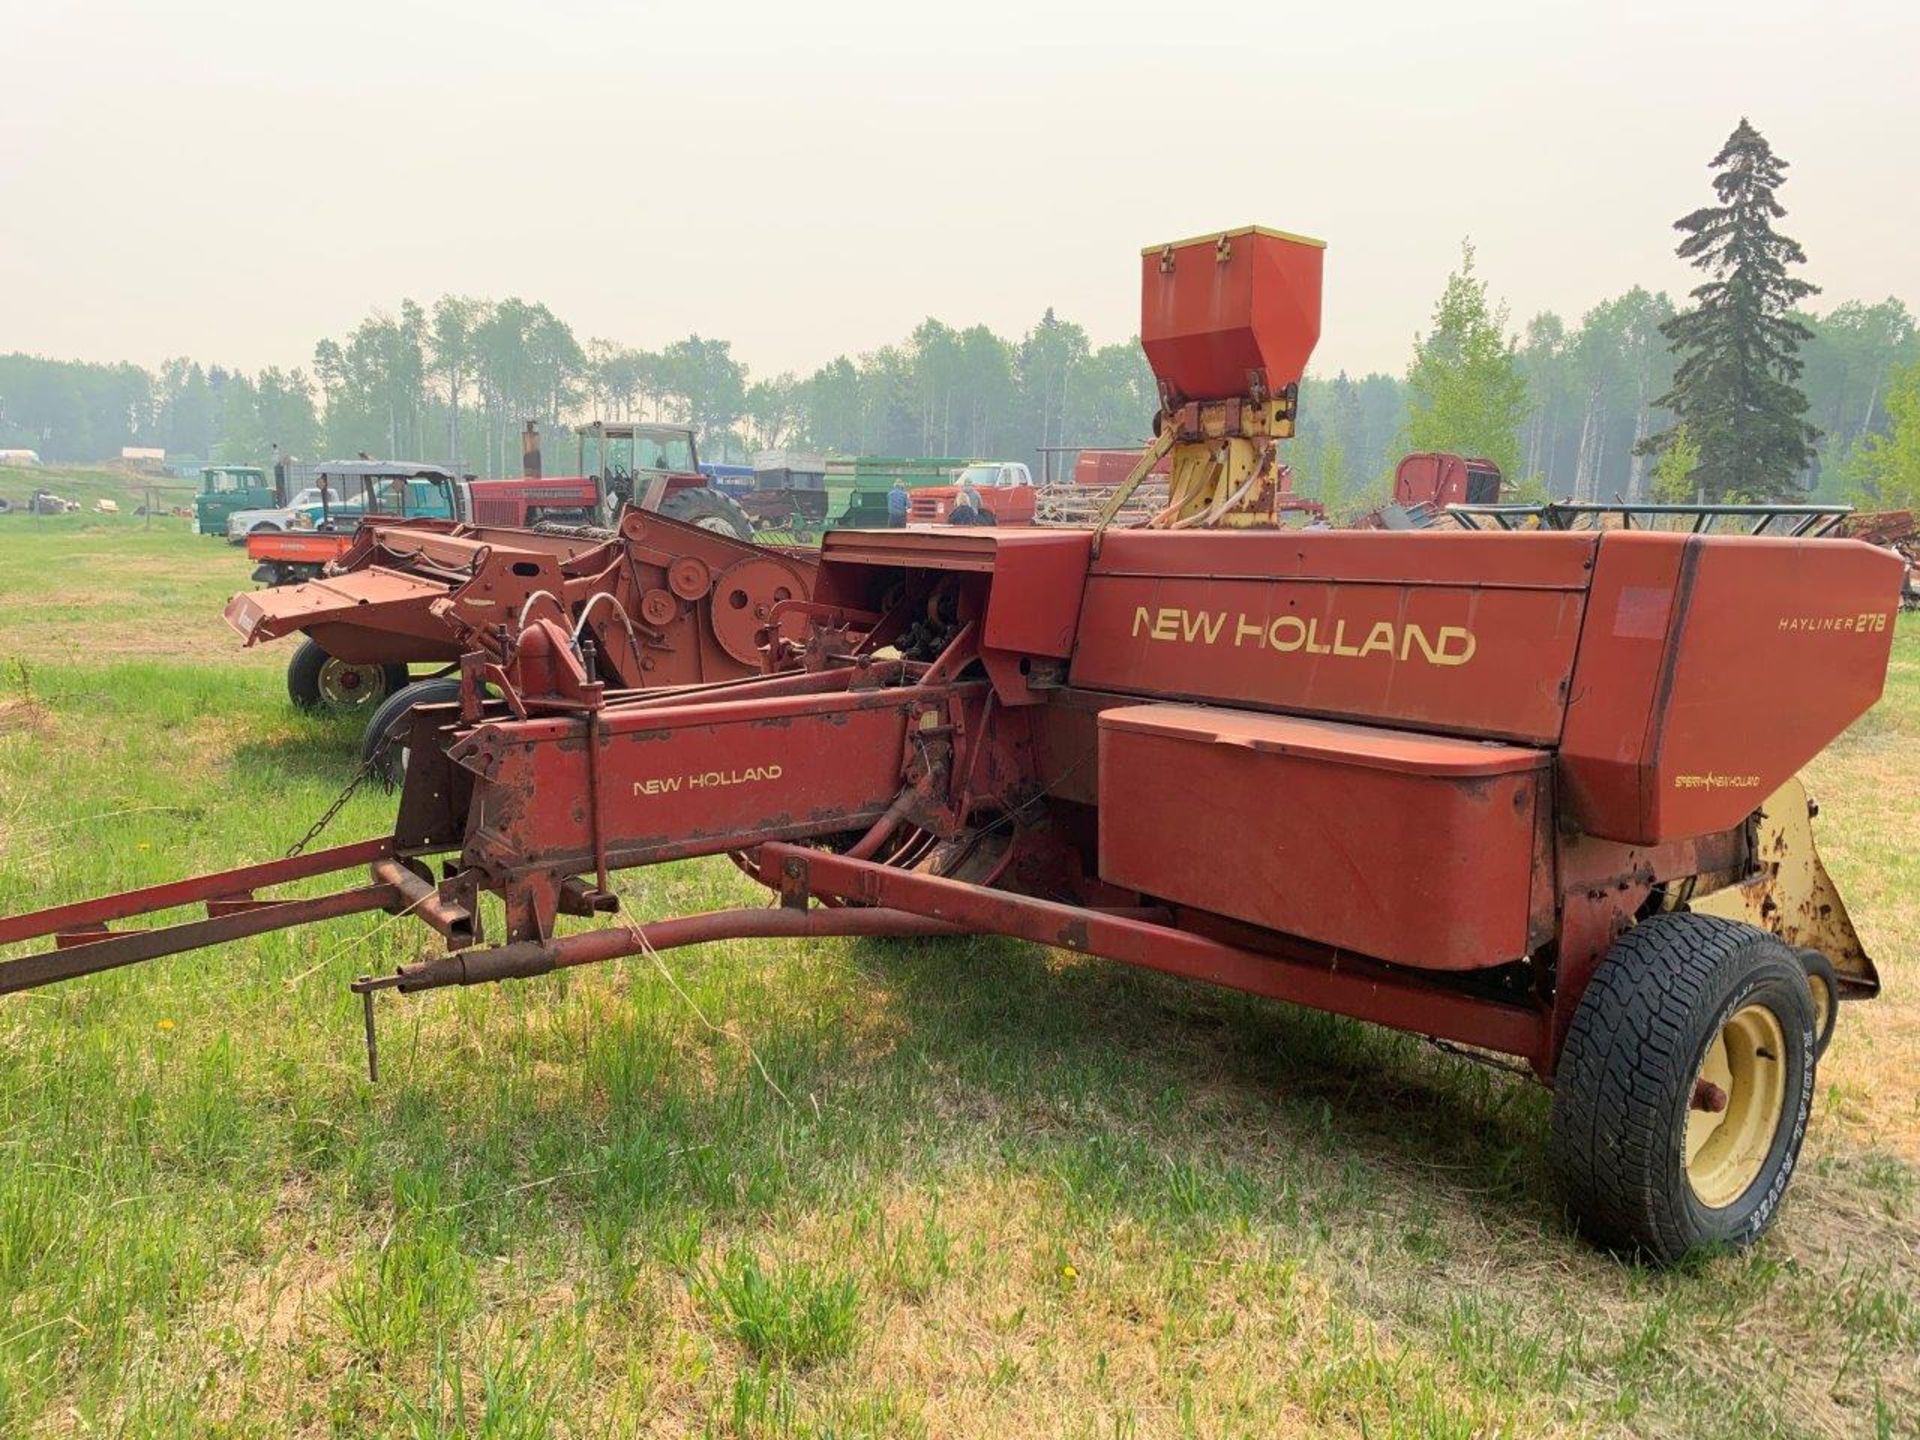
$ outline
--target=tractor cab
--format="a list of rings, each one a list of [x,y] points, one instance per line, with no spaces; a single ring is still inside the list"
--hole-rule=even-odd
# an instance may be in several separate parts
[[[700,468],[693,430],[687,426],[598,420],[577,428],[577,475],[591,479],[599,496],[603,524],[616,526],[620,511],[630,508],[654,511],[739,539],[751,539],[754,527],[737,501],[714,484]],[[531,454],[527,467],[530,476],[539,474]]]
[[[226,536],[229,518],[239,511],[272,506],[278,500],[266,471],[262,467],[238,465],[211,465],[201,468],[201,489],[195,500],[194,532],[203,535]]]
[[[689,428],[667,425],[596,421],[576,429],[578,474],[596,478],[610,495],[632,504],[637,490],[643,494],[656,480],[700,476],[693,433]]]

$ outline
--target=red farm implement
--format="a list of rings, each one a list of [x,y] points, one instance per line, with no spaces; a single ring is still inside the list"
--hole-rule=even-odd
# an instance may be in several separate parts
[[[451,668],[468,649],[495,647],[500,631],[517,629],[533,614],[563,617],[572,645],[590,658],[597,677],[620,689],[654,688],[739,678],[761,669],[759,636],[779,604],[809,596],[817,563],[815,552],[757,546],[696,523],[630,507],[615,531],[534,532],[418,522],[363,527],[324,577],[300,584],[239,593],[230,600],[224,617],[249,646],[300,632],[306,637],[288,662],[289,691],[298,704],[363,704],[370,714],[365,752],[373,756],[394,721],[414,704],[447,699],[459,690]],[[429,667],[430,678],[410,681],[412,667]]]
[[[1134,475],[1171,456],[1169,505],[1158,529],[831,532],[810,598],[780,601],[760,631],[761,674],[644,692],[609,684],[561,612],[540,607],[472,633],[458,700],[411,712],[407,777],[391,835],[331,851],[0,921],[0,944],[52,936],[53,949],[0,963],[2,992],[355,911],[409,912],[444,937],[445,951],[360,982],[372,1033],[374,995],[526,978],[610,958],[729,937],[998,933],[1338,1013],[1514,1059],[1554,1089],[1550,1163],[1584,1229],[1662,1259],[1760,1234],[1792,1173],[1838,998],[1874,995],[1879,981],[1813,851],[1799,769],[1880,695],[1899,580],[1895,557],[1855,541],[1653,533],[1305,532],[1280,528],[1276,443],[1292,431],[1293,389],[1318,329],[1320,249],[1293,237],[1250,229],[1147,251],[1142,336],[1162,388],[1163,428]],[[583,928],[562,921],[615,911],[614,872],[695,855],[726,855],[770,890],[774,905]],[[272,883],[334,871],[367,870],[361,884],[316,899],[262,900]],[[168,928],[114,931],[114,923],[187,903],[207,913]],[[504,934],[481,934],[481,896],[503,900]]]

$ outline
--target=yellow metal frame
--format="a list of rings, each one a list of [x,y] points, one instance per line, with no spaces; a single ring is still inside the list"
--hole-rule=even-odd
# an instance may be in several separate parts
[[[1273,525],[1281,468],[1275,441],[1292,437],[1295,430],[1295,398],[1291,386],[1285,394],[1256,403],[1250,398],[1194,404],[1162,419],[1160,431],[1113,493],[1096,520],[1092,554],[1098,557],[1103,532],[1162,457],[1171,454],[1168,504],[1147,521],[1148,528],[1190,528],[1217,525],[1235,529]]]
[[[1754,925],[1773,934],[1790,946],[1816,950],[1826,956],[1836,970],[1844,997],[1866,998],[1879,993],[1880,983],[1876,968],[1865,950],[1838,890],[1821,861],[1814,840],[1811,821],[1814,809],[1797,777],[1780,787],[1759,809],[1755,842],[1756,872],[1738,882],[1688,902],[1691,910]]]

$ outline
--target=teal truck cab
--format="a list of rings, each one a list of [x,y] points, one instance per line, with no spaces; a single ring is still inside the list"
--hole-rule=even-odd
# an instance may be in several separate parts
[[[201,490],[195,498],[194,531],[200,535],[227,536],[229,518],[237,512],[275,505],[277,497],[266,471],[262,467],[238,465],[209,465],[201,469]]]

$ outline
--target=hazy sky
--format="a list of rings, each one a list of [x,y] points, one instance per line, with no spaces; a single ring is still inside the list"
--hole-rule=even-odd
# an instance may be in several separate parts
[[[111,4],[0,0],[7,54],[0,90],[0,350],[150,363],[177,353],[239,366],[310,364],[314,340],[348,330],[370,308],[452,292],[544,300],[580,334],[652,347],[692,331],[728,338],[757,374],[800,369],[897,339],[927,314],[1018,335],[1049,303],[1104,342],[1135,330],[1140,246],[1251,222],[1314,234],[1329,241],[1325,330],[1315,370],[1400,368],[1465,234],[1517,324],[1544,307],[1568,317],[1637,282],[1679,290],[1693,282],[1672,257],[1671,220],[1709,198],[1705,163],[1744,112],[1794,165],[1783,197],[1825,305],[1896,294],[1920,308],[1920,3],[1688,3],[1154,3],[629,3],[559,0],[536,6],[453,0]]]

